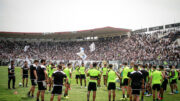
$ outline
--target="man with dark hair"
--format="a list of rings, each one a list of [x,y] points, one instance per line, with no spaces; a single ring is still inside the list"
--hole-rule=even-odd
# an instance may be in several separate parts
[[[70,87],[71,80],[72,76],[71,69],[72,66],[71,63],[68,63],[68,67],[65,67],[65,69],[63,71],[66,75],[68,79],[69,80],[65,82],[65,87],[66,85],[64,96],[66,98],[68,98],[68,90]]]
[[[25,61],[24,64],[24,66],[22,66],[22,70],[21,75],[22,73],[22,78],[23,88],[24,86],[24,80],[26,80],[26,86],[27,88],[28,80],[28,73],[29,69],[27,61]]]
[[[32,95],[31,96],[34,97],[35,85],[36,87],[37,81],[37,76],[36,69],[39,62],[38,60],[34,60],[34,65],[33,63],[30,67],[30,76],[32,87],[31,87],[29,92],[28,93],[29,98],[30,97],[30,92]]]
[[[46,86],[47,78],[47,74],[45,64],[46,66],[46,60],[42,59],[41,61],[41,65],[37,67],[37,74],[38,80],[37,78],[38,85],[37,100],[38,101],[39,101],[39,98],[41,92],[41,101],[44,101],[44,95],[46,88],[47,84]]]
[[[93,65],[89,65],[91,66],[89,67],[93,69],[89,69],[87,75],[88,76],[90,76],[90,78],[88,86],[87,100],[88,101],[89,101],[90,93],[92,90],[93,92],[93,101],[95,101],[96,96],[97,84],[97,79],[99,75],[100,77],[100,74],[98,70],[96,69],[97,63],[93,63]]]
[[[142,73],[139,71],[138,70],[138,66],[136,65],[134,65],[134,71],[130,73],[129,78],[128,85],[131,86],[132,90],[133,101],[139,101],[140,90],[143,89],[144,89],[144,81]],[[132,101],[132,99],[130,100]]]
[[[53,79],[54,77],[53,84],[54,82],[52,93],[50,100],[51,101],[53,101],[55,93],[56,94],[58,95],[58,101],[61,101],[61,97],[63,85],[63,81],[65,77],[66,79],[66,83],[68,80],[68,79],[66,75],[63,71],[63,67],[60,65],[58,65],[57,69],[52,75]]]
[[[12,88],[15,89],[15,70],[14,61],[12,59],[10,66],[8,68],[8,89],[12,89],[10,87],[10,83],[12,79],[13,83]]]
[[[142,89],[141,97],[141,101],[145,100],[144,99],[144,92],[146,91],[146,87],[148,83],[149,78],[148,80],[149,74],[147,70],[146,71],[146,67],[147,66],[143,65],[140,71],[142,74],[144,81],[144,89]]]
[[[160,71],[156,70],[156,66],[153,66],[153,72],[151,78],[150,84],[152,84],[153,94],[153,101],[155,101],[156,99],[156,94],[155,96],[157,90],[157,100],[159,100],[160,98],[159,99],[160,91],[160,86],[162,82],[163,75],[162,74]]]
[[[86,79],[85,72],[86,68],[84,67],[84,63],[82,63],[82,64],[79,71],[80,71],[80,77],[81,89],[82,87],[82,79],[84,79],[85,86],[86,88]]]
[[[108,89],[109,95],[108,93],[109,97],[108,95],[109,99],[109,101],[111,101],[111,90],[113,94],[113,101],[115,101],[115,95],[116,97],[115,93],[116,85],[115,81],[116,83],[116,78],[118,74],[113,70],[113,65],[111,64],[109,64],[109,69],[110,69],[107,73]]]

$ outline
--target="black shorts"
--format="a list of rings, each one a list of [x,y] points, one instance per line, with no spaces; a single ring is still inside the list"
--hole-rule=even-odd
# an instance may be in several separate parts
[[[23,78],[28,78],[28,75],[23,75]]]
[[[115,90],[116,88],[116,84],[114,83],[109,83],[108,86],[108,90]]]
[[[38,85],[38,90],[46,90],[46,84],[45,81],[43,85],[43,82],[39,82],[37,83]]]
[[[32,86],[36,86],[37,84],[38,83],[34,80],[31,80],[31,82]]]
[[[152,87],[153,91],[154,90],[160,91],[160,84],[154,84]]]
[[[140,85],[139,86],[135,85],[137,86],[133,85],[131,85],[132,91],[132,95],[140,95],[140,93],[141,89],[142,89]]]
[[[76,75],[76,79],[80,78],[80,75]]]
[[[94,82],[89,82],[88,89],[88,91],[96,91],[97,89],[96,83]]]
[[[175,79],[171,81],[170,84],[176,84],[177,82],[177,80]]]
[[[85,74],[81,74],[80,77],[80,79],[86,79],[86,78]]]
[[[128,86],[128,79],[124,79],[124,81],[123,81],[121,86]]]
[[[62,86],[54,86],[52,91],[52,95],[53,94],[61,95],[62,93]]]
[[[138,90],[139,89],[135,89],[133,90],[132,88],[132,95],[140,95],[140,89]]]

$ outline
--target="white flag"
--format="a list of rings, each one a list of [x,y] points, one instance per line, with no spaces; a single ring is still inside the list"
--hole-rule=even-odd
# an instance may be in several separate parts
[[[75,53],[79,56],[84,60],[88,57],[87,56],[84,52],[84,48],[80,47],[80,52],[79,53]]]
[[[93,52],[95,50],[95,46],[94,42],[88,47],[90,47],[90,51]]]
[[[30,46],[28,45],[27,44],[24,48],[24,52],[26,52]]]

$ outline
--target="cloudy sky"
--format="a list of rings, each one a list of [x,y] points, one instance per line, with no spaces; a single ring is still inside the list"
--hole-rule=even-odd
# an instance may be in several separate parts
[[[102,27],[109,26],[121,28],[136,29],[148,27],[153,26],[168,24],[176,22],[180,22],[180,0],[0,0],[0,31],[4,31],[27,32],[49,32],[74,31]]]

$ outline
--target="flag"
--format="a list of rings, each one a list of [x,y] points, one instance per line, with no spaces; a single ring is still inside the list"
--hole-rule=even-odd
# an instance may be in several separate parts
[[[95,50],[95,46],[94,42],[88,47],[90,47],[90,51],[93,52]]]
[[[84,52],[84,48],[80,47],[80,52],[76,53],[76,54],[82,58],[84,61],[87,57],[87,56]]]
[[[28,45],[27,44],[24,48],[24,52],[26,52],[30,46]]]

